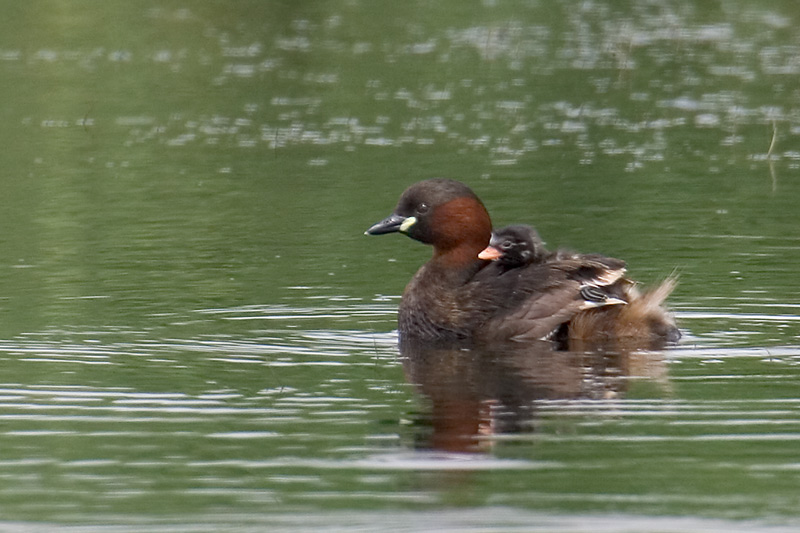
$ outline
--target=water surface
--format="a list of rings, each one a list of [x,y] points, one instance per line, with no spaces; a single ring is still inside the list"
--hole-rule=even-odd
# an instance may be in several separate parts
[[[796,9],[793,2],[491,2],[235,2],[46,3],[5,2],[0,45],[2,176],[0,180],[0,478],[0,520],[6,530],[65,527],[120,531],[154,527],[179,531],[240,529],[301,530],[581,531],[792,530],[798,522],[800,411],[796,265],[800,260],[797,218],[800,120],[796,82],[800,68]],[[494,403],[509,379],[515,394],[548,373],[520,374],[511,356],[487,368],[453,360],[455,385],[432,390],[479,392],[456,399],[478,431],[469,454],[443,449],[430,390],[408,382],[394,333],[398,294],[431,251],[403,237],[365,238],[363,230],[387,214],[406,185],[435,175],[462,179],[482,197],[497,223],[533,223],[549,244],[625,258],[632,276],[650,285],[677,271],[681,282],[671,301],[685,335],[680,345],[660,353],[631,353],[624,359],[543,359],[571,376],[568,385],[511,409]]]

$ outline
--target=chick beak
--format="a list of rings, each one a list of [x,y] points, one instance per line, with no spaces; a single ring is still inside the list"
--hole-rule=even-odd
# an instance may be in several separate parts
[[[490,245],[488,246],[482,251],[478,254],[478,258],[485,260],[496,260],[502,257],[503,253],[499,249],[495,247]]]

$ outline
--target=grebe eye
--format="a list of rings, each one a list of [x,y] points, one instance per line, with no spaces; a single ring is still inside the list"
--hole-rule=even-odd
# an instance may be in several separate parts
[[[429,208],[428,204],[424,203],[420,203],[418,207],[417,208],[417,212],[420,214],[424,214],[428,212]]]

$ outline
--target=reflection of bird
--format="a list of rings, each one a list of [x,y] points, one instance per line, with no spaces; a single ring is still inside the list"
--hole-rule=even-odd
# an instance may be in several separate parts
[[[403,365],[407,378],[429,402],[429,411],[423,418],[424,441],[418,445],[449,451],[481,451],[496,435],[532,431],[537,427],[537,414],[542,401],[619,398],[625,395],[631,377],[654,378],[663,385],[666,371],[663,359],[658,352],[637,352],[633,360],[627,351],[598,352],[556,351],[552,343],[544,341],[519,342],[499,341],[479,346],[472,343],[432,343],[428,341],[405,337],[399,342]]]
[[[640,294],[625,276],[625,265],[623,261],[598,255],[586,255],[557,252],[541,260],[535,259],[519,265],[485,261],[477,257],[490,243],[492,226],[488,213],[478,197],[465,185],[454,180],[432,179],[414,184],[403,193],[393,213],[367,230],[367,234],[403,233],[434,248],[432,259],[420,268],[405,289],[398,312],[399,334],[437,340],[469,339],[474,340],[516,339],[529,340],[550,338],[567,339],[605,339],[624,334],[638,336],[650,346],[652,338],[661,343],[677,339],[680,334],[662,303],[674,286],[674,281],[668,281],[651,293]],[[622,312],[637,299],[643,300],[633,308],[640,312]]]

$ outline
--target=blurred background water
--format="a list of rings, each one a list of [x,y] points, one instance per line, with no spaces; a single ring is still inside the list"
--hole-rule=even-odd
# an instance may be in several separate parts
[[[0,161],[0,528],[22,531],[53,527],[122,531],[153,527],[181,531],[263,528],[290,530],[584,531],[793,530],[800,506],[800,314],[798,203],[800,199],[800,16],[793,1],[571,1],[369,2],[364,0],[199,2],[43,2],[0,2]],[[624,392],[607,397],[539,399],[529,415],[532,432],[487,434],[481,453],[449,453],[430,446],[429,400],[406,381],[393,332],[398,295],[430,250],[402,237],[367,238],[362,231],[389,212],[406,185],[434,175],[461,179],[482,197],[497,224],[533,223],[549,244],[625,258],[633,277],[652,284],[676,271],[681,282],[671,301],[685,336],[678,347],[647,357],[657,368],[623,374]]]

